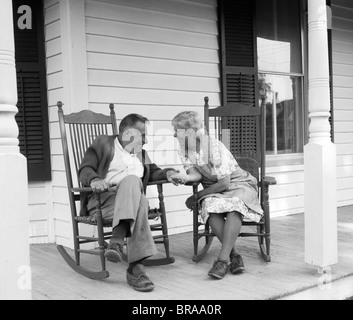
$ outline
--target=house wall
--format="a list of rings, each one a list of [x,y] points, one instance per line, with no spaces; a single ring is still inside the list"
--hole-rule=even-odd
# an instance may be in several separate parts
[[[216,5],[218,1],[187,1],[180,6],[181,1],[169,1],[162,6],[158,1],[118,1],[114,0],[92,1],[86,0],[86,22],[89,100],[91,108],[95,110],[103,110],[109,102],[116,101],[118,105],[118,118],[121,119],[126,113],[137,112],[149,116],[153,122],[153,129],[156,139],[147,147],[154,156],[157,163],[163,159],[166,163],[179,165],[175,150],[175,142],[169,133],[165,134],[163,130],[168,130],[170,120],[177,112],[187,109],[194,109],[202,113],[203,95],[210,95],[211,106],[217,106],[219,102],[219,73],[217,64],[218,46],[216,38],[218,33]],[[271,188],[270,196],[271,213],[273,217],[304,212],[304,168],[302,160],[282,161],[274,161],[269,157],[267,173],[277,179],[278,185]],[[352,159],[351,154],[342,154],[342,146],[346,153],[346,148],[340,142],[349,140],[353,131],[342,133],[342,125],[338,123],[339,111],[336,111],[336,140],[338,144],[338,205],[351,204],[353,195],[351,187],[347,188],[351,183]],[[176,189],[171,187],[167,190],[177,196],[167,196],[171,207],[177,209],[178,217],[172,211],[171,226],[182,225],[191,221],[184,209],[184,202],[188,189]],[[352,5],[347,1],[339,0],[339,5],[345,4],[345,15]],[[340,91],[340,81],[335,77],[335,94]],[[211,72],[199,74],[200,63],[208,63],[202,70]],[[350,22],[346,21],[344,28],[352,30]],[[189,62],[187,68],[179,68],[185,61]],[[347,54],[344,58],[347,64],[352,60]],[[190,45],[194,51],[190,57]],[[345,90],[347,96],[353,91]],[[345,37],[352,39],[350,32]],[[334,63],[337,61],[334,48]],[[178,67],[174,68],[174,63],[178,63]],[[185,214],[185,219],[181,218]]]
[[[338,180],[338,206],[353,205],[353,2],[350,0],[332,0],[333,26],[333,62],[334,88],[333,92],[334,98],[335,142],[337,147],[337,162],[338,166],[337,170]]]
[[[53,225],[52,214],[53,216],[52,199],[52,187],[50,182],[41,182],[37,183],[30,183],[28,190],[29,209],[30,231],[29,233],[30,237],[30,244],[40,244],[53,242],[54,238]]]
[[[70,210],[68,202],[67,190],[65,188],[65,172],[58,122],[57,109],[56,105],[59,100],[65,101],[63,59],[63,46],[64,36],[62,19],[63,11],[62,5],[59,0],[45,0],[45,32],[46,48],[47,70],[48,102],[49,108],[50,136],[52,171],[52,197],[51,204],[53,213],[52,217],[53,231],[53,241],[62,244],[70,246],[72,237],[71,233],[70,218]]]
[[[220,84],[217,16],[217,0],[191,0],[187,1],[175,0],[130,1],[122,0],[112,0],[96,1],[86,0],[85,5],[87,49],[88,92],[90,109],[96,112],[108,113],[108,103],[115,102],[118,122],[129,113],[138,113],[147,116],[151,121],[149,132],[149,142],[146,147],[152,160],[162,167],[171,166],[182,170],[176,151],[176,144],[171,125],[171,119],[181,111],[194,110],[203,114],[204,96],[209,95],[212,105],[218,105],[220,101]],[[164,190],[166,205],[168,212],[168,224],[170,233],[180,232],[191,230],[192,218],[184,204],[191,191],[190,187],[177,188],[167,185]],[[158,204],[156,188],[149,188],[148,193],[151,208]]]
[[[56,106],[57,100],[63,100],[65,113],[88,108],[95,112],[108,113],[108,103],[115,103],[118,122],[129,113],[135,112],[147,116],[151,121],[148,150],[152,159],[162,167],[171,166],[183,170],[176,154],[176,144],[169,121],[178,113],[187,110],[195,110],[203,115],[203,97],[209,95],[211,107],[220,105],[220,70],[217,13],[217,0],[74,0],[45,0],[45,23],[50,130],[53,176],[52,184],[31,185],[30,192],[34,212],[38,212],[38,229],[45,224],[49,231],[37,233],[53,234],[52,241],[68,246],[72,246],[71,223]],[[334,28],[335,116],[336,138],[338,149],[339,205],[353,204],[353,172],[352,109],[352,74],[352,56],[351,25],[352,6],[348,1],[336,0],[334,4]],[[278,185],[271,187],[270,196],[271,213],[273,217],[304,212],[304,167],[301,159],[284,163],[270,159],[266,173],[278,179]],[[165,191],[169,230],[171,234],[191,230],[192,218],[184,204],[192,189],[185,187],[177,188],[167,185]],[[158,203],[156,189],[149,187],[148,194],[152,208]],[[40,194],[52,197],[52,201],[48,200],[46,209]],[[50,213],[46,223],[44,217],[45,209]],[[86,90],[76,90],[78,85],[84,86]]]
[[[55,241],[54,233],[53,182],[44,182],[29,183],[28,195],[29,201],[30,235],[30,243],[35,244],[46,243]],[[60,96],[58,81],[60,82],[61,69],[60,50],[60,30],[59,7],[59,0],[46,0],[44,3],[45,33],[47,57],[47,74],[48,96],[50,112],[55,99],[53,95]],[[54,176],[58,167],[55,164],[55,155],[52,155],[53,171]],[[50,123],[54,122],[52,112],[50,118]],[[53,138],[50,142],[52,146]]]

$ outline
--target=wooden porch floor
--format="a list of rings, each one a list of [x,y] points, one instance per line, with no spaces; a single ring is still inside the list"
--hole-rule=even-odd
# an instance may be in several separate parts
[[[191,233],[183,234],[170,237],[172,256],[177,260],[174,264],[166,266],[147,268],[147,273],[156,286],[155,290],[151,293],[140,293],[133,290],[127,285],[125,275],[126,263],[116,264],[108,262],[109,278],[103,281],[96,281],[87,279],[75,273],[63,260],[56,249],[56,245],[31,245],[31,256],[33,292],[33,298],[37,300],[48,299],[60,300],[64,299],[83,300],[158,300],[252,300],[275,299],[312,287],[318,286],[320,279],[316,269],[304,263],[304,216],[301,215],[272,219],[272,262],[268,264],[263,262],[259,255],[257,240],[253,239],[238,239],[238,248],[244,259],[246,270],[244,274],[236,276],[228,274],[224,280],[216,281],[209,278],[207,273],[217,254],[220,247],[219,241],[215,240],[209,252],[203,261],[198,264],[193,263],[191,259],[193,253]],[[332,268],[332,279],[336,280],[353,275],[353,207],[339,208],[339,264]],[[99,268],[98,256],[83,255],[83,265],[95,269]]]

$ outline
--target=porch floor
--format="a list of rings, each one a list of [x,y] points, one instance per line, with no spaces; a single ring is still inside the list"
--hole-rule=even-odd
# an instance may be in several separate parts
[[[170,236],[171,255],[177,260],[173,265],[147,268],[147,273],[156,286],[154,291],[150,293],[140,293],[135,291],[127,285],[125,274],[127,266],[125,262],[118,265],[108,262],[107,267],[111,277],[103,281],[96,281],[87,279],[75,273],[63,260],[56,249],[56,245],[31,245],[31,257],[33,292],[33,299],[39,300],[46,299],[61,300],[65,299],[82,300],[146,300],[252,300],[277,299],[319,285],[322,279],[314,267],[306,265],[304,261],[304,215],[299,215],[272,219],[272,262],[267,264],[260,258],[258,244],[256,239],[243,238],[238,240],[238,248],[243,257],[246,269],[244,274],[235,276],[228,274],[224,280],[216,281],[209,278],[207,274],[220,248],[220,243],[216,239],[202,263],[196,264],[191,260],[193,254],[192,239],[192,233]],[[332,279],[336,280],[353,275],[353,207],[339,208],[338,230],[339,234],[339,264],[332,267]],[[84,266],[94,269],[99,269],[99,256],[83,255],[82,260]]]

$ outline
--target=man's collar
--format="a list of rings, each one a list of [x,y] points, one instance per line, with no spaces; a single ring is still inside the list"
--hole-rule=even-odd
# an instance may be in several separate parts
[[[130,153],[125,150],[122,146],[119,140],[119,136],[117,136],[116,139],[116,145],[120,151],[124,152],[130,155],[134,154],[132,153]],[[142,152],[139,156],[138,153],[136,156],[140,159],[143,164],[144,160],[144,154],[145,150],[142,150]]]
[[[128,151],[125,151],[121,144],[119,140],[119,138],[117,135],[116,140],[116,144],[119,149],[120,150],[126,152]]]

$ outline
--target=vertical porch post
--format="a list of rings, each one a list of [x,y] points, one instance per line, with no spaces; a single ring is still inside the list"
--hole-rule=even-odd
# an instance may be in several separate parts
[[[309,117],[311,121],[309,128],[310,136],[309,142],[305,147],[304,155],[305,163],[305,259],[306,263],[319,267],[319,271],[326,267],[337,264],[337,215],[336,160],[336,147],[331,141],[329,118],[330,114],[329,62],[327,30],[326,0],[309,0],[308,5],[309,35]]]
[[[31,299],[31,277],[29,251],[29,231],[28,198],[27,166],[25,157],[20,154],[18,138],[18,127],[14,117],[18,111],[16,107],[17,101],[17,87],[14,48],[14,38],[12,4],[12,0],[2,0],[0,14],[0,130],[0,247],[0,300],[6,299]]]

